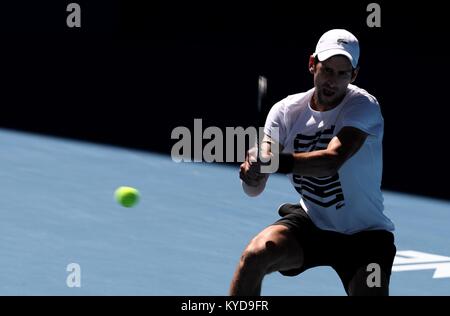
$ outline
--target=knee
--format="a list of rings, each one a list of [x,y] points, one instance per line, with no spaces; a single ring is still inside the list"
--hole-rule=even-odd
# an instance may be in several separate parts
[[[247,247],[242,254],[240,259],[240,263],[241,269],[263,274],[267,273],[271,263],[274,259],[270,249],[270,241],[262,243],[257,240],[253,240]]]

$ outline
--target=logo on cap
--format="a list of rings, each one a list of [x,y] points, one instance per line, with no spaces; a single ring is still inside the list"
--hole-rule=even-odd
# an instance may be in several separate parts
[[[339,39],[338,38],[337,43],[342,44],[348,44],[348,41],[347,41],[343,39]]]

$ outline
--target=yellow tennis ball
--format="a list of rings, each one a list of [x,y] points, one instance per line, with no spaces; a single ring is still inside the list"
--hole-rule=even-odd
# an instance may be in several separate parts
[[[117,188],[115,192],[115,198],[118,203],[125,207],[132,207],[138,202],[139,198],[139,191],[136,189],[132,187],[124,186],[120,186],[122,187]]]

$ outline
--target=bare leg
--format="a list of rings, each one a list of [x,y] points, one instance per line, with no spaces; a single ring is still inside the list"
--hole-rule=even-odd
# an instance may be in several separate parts
[[[303,261],[303,252],[301,247],[296,239],[286,226],[282,225],[274,225],[266,228],[255,237],[251,241],[242,254],[238,265],[233,277],[230,288],[229,295],[250,296],[257,296],[261,294],[261,287],[264,276],[269,273],[276,271],[293,269],[302,267]]]

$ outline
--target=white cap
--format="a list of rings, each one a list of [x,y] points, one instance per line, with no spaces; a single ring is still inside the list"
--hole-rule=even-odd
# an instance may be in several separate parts
[[[319,61],[323,61],[333,56],[338,55],[343,55],[349,58],[349,59],[354,69],[357,67],[360,52],[359,45],[357,38],[351,33],[343,29],[335,29],[325,32],[317,43],[316,49],[314,55],[318,57]]]

